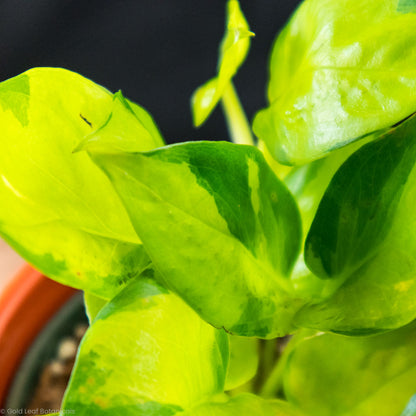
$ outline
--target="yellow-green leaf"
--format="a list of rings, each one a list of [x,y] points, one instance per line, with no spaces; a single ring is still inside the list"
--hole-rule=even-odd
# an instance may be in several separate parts
[[[123,146],[137,150],[148,150],[162,145],[163,141],[153,121],[146,111],[118,94],[114,95],[102,87],[75,73],[63,69],[45,68],[35,68],[0,84],[0,123],[2,127],[0,162],[0,234],[27,260],[47,275],[63,283],[86,290],[96,295],[109,299],[122,288],[131,277],[138,274],[149,264],[149,260],[122,204],[108,179],[96,166],[85,152],[73,154],[73,149],[85,136],[90,142],[98,133],[102,142],[109,135],[123,139]]]
[[[210,80],[196,90],[193,95],[192,100],[192,105],[194,125],[198,127],[207,119],[221,98],[225,90],[244,61],[247,55],[250,44],[250,37],[255,35],[250,31],[248,24],[242,12],[238,0],[228,0],[227,7],[227,18],[226,31],[220,47],[220,53],[218,65],[218,73],[216,77]]]
[[[416,111],[416,31],[416,13],[405,12],[414,10],[410,1],[386,0],[305,0],[274,43],[270,65],[270,82],[268,88],[269,107],[257,114],[253,127],[255,134],[266,143],[271,153],[280,161],[287,164],[301,164],[320,158],[329,152],[357,140],[371,133],[389,128]]]

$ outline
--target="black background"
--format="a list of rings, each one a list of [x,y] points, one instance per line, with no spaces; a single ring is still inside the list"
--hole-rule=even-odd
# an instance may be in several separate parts
[[[224,139],[228,138],[222,114],[218,108],[202,128],[197,130],[192,127],[189,99],[195,88],[215,75],[219,43],[224,33],[225,0],[0,0],[0,81],[36,66],[62,67],[78,72],[113,91],[121,89],[126,96],[142,105],[153,115],[167,142],[201,139]],[[235,79],[238,93],[250,120],[255,112],[266,105],[265,96],[268,60],[271,46],[276,35],[298,5],[299,0],[241,0],[240,4],[252,30],[257,35],[252,41],[249,57]]]

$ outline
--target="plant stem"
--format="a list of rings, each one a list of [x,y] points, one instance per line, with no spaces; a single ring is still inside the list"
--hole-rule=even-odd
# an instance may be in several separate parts
[[[278,355],[278,342],[277,338],[272,340],[259,340],[258,347],[259,360],[257,373],[255,378],[253,381],[253,392],[258,393],[261,391],[262,387],[268,378],[271,372],[274,367],[276,359]]]
[[[260,397],[269,398],[276,396],[276,394],[282,387],[282,373],[284,369],[286,364],[286,360],[282,356],[282,358],[278,360],[266,381],[262,387],[259,393]]]
[[[276,359],[277,354],[278,342],[275,338],[274,340],[269,340],[265,341],[263,353],[263,369],[265,377],[268,377],[272,370]]]
[[[251,132],[251,128],[241,104],[234,86],[231,80],[228,86],[223,93],[222,100],[223,109],[229,132],[232,141],[237,144],[254,145],[255,143]]]

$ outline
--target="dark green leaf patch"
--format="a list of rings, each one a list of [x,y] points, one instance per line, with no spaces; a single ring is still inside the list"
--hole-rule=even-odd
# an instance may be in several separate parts
[[[416,1],[414,0],[399,0],[397,8],[397,11],[401,13],[416,13]]]
[[[333,178],[321,202],[306,243],[306,262],[313,272],[322,277],[336,277],[356,270],[378,247],[384,240],[391,227],[400,198],[416,160],[416,118],[413,117],[375,142],[368,144],[350,157]]]

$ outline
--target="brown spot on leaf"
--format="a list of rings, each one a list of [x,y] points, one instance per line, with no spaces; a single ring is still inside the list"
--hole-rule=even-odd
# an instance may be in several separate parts
[[[92,129],[92,123],[86,118],[81,114],[79,114],[79,115],[84,122],[87,123]]]

